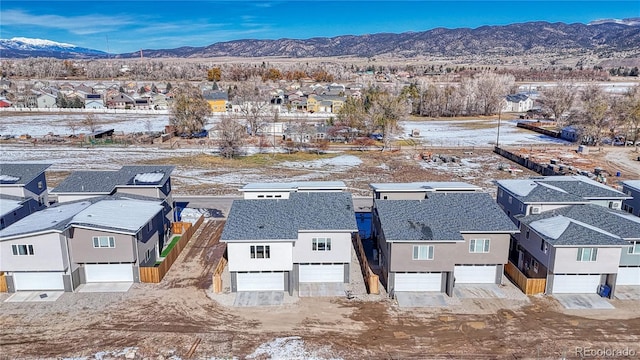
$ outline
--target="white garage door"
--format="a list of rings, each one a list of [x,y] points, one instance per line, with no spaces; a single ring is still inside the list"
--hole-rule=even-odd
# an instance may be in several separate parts
[[[552,293],[597,293],[598,285],[599,287],[601,275],[554,275]]]
[[[284,272],[265,272],[263,273],[237,273],[237,291],[284,291]]]
[[[15,272],[13,275],[14,285],[16,291],[23,290],[64,290],[64,286],[62,272]]]
[[[86,283],[93,282],[133,282],[133,272],[131,264],[86,264],[85,269]]]
[[[335,265],[299,265],[299,283],[306,283],[329,282],[337,282],[341,283],[344,282],[344,272],[345,266],[341,264]]]
[[[640,267],[620,267],[618,271],[617,279],[616,281],[616,285],[640,285]]]
[[[441,273],[395,273],[394,284],[394,291],[441,291],[442,275]]]
[[[474,283],[496,283],[496,274],[497,268],[495,265],[487,266],[481,266],[462,265],[458,266],[455,266],[454,271],[455,284]]]

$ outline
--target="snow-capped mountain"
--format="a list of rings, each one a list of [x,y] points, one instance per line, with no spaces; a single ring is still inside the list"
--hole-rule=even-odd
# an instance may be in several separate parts
[[[95,58],[106,57],[107,53],[97,50],[79,47],[72,44],[56,42],[50,40],[26,38],[22,37],[15,37],[11,39],[0,39],[0,57],[5,58],[47,57],[62,58]]]

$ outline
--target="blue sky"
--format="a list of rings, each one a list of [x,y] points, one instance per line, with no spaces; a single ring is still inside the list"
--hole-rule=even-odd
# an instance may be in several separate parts
[[[36,1],[26,0],[3,0],[0,9],[0,38],[25,37],[45,39],[116,53],[128,52],[144,49],[173,48],[183,46],[203,46],[218,42],[242,39],[263,39],[329,37],[341,35],[356,35],[386,32],[398,33],[410,31],[423,31],[438,27],[455,28],[505,24],[540,20],[553,22],[584,23],[598,19],[640,17],[640,0],[610,1],[544,1],[540,0],[466,1],[378,1],[374,0],[346,1],[303,0],[295,1],[222,1],[114,0],[110,1],[90,0],[81,1],[63,0]]]

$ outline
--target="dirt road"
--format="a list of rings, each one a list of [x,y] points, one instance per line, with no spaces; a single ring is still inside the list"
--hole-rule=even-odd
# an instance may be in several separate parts
[[[98,352],[137,347],[136,358],[185,357],[196,340],[201,339],[192,358],[242,358],[254,352],[257,347],[281,337],[300,336],[308,352],[317,358],[361,359],[366,358],[395,359],[461,358],[474,359],[504,358],[515,359],[575,357],[575,347],[606,348],[628,348],[640,353],[640,308],[637,301],[612,300],[615,310],[586,310],[570,312],[562,309],[555,299],[544,296],[530,297],[528,302],[510,303],[493,299],[463,299],[460,305],[448,308],[400,309],[391,300],[382,297],[374,301],[365,301],[329,298],[301,298],[291,304],[267,308],[238,308],[222,306],[210,298],[203,287],[210,286],[210,261],[221,252],[217,239],[221,223],[212,221],[204,223],[160,284],[136,284],[126,293],[68,293],[51,303],[0,303],[0,337],[1,359],[91,357]],[[1,294],[0,300],[5,300],[8,294]]]

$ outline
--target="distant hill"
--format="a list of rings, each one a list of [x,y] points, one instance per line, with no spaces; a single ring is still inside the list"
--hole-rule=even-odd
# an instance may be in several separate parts
[[[61,43],[48,40],[26,38],[20,37],[9,39],[0,39],[0,56],[3,58],[17,58],[40,57],[49,57],[65,59],[68,58],[99,58],[106,57],[107,53],[97,50],[79,47],[71,44]]]
[[[500,56],[545,53],[557,53],[578,50],[600,53],[630,51],[640,54],[640,18],[619,20],[611,19],[595,21],[589,24],[576,23],[572,24],[540,22],[532,22],[513,24],[502,26],[485,26],[473,29],[469,28],[448,29],[438,28],[422,32],[392,33],[381,33],[357,36],[351,35],[303,39],[254,40],[250,39],[216,43],[203,47],[183,47],[172,49],[151,49],[141,50],[145,58],[180,58],[235,57],[267,57],[271,56],[292,58],[345,56],[368,57],[387,55],[396,57],[435,56],[463,56],[467,55]],[[31,56],[72,57],[105,57],[105,53],[87,49],[70,51],[67,47],[55,46],[50,49],[35,49]],[[16,50],[6,51],[4,43],[0,42],[3,47],[1,57],[25,57],[29,50]],[[111,56],[118,58],[134,58],[140,56],[140,51]]]

